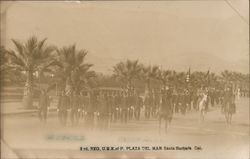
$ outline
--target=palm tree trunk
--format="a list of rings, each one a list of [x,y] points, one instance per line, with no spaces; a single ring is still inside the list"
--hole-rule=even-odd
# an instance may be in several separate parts
[[[167,83],[166,81],[163,81],[163,89],[165,92]]]
[[[24,108],[31,109],[29,108],[33,108],[33,75],[32,71],[28,71],[27,74],[27,78],[24,88],[23,104]]]
[[[132,80],[130,80],[128,81],[129,89],[129,93],[133,93],[133,85]]]
[[[65,91],[66,95],[68,95],[72,94],[73,90],[72,82],[69,77],[68,79],[67,77],[65,87]]]
[[[150,79],[148,78],[146,82],[145,89],[145,95],[149,93],[150,91]]]

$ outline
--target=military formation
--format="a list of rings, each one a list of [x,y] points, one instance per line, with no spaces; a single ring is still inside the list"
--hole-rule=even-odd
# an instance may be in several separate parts
[[[95,89],[76,93],[76,92],[68,94],[63,91],[60,93],[56,104],[57,104],[58,120],[62,126],[70,125],[74,126],[78,125],[80,120],[84,121],[85,126],[91,129],[108,129],[113,124],[117,123],[126,124],[128,121],[133,120],[137,121],[143,119],[147,120],[154,119],[163,118],[170,121],[175,113],[180,113],[184,115],[192,110],[199,111],[199,104],[202,98],[202,95],[206,94],[207,98],[205,105],[205,110],[208,111],[210,107],[219,106],[221,107],[221,112],[230,111],[232,114],[236,112],[235,99],[237,95],[237,91],[233,91],[232,87],[226,87],[225,89],[221,89],[202,87],[198,89],[194,89],[169,87],[168,86],[159,90],[153,90],[145,92],[140,92],[135,90],[131,91],[123,89]],[[38,113],[40,120],[46,122],[47,117],[47,111],[51,99],[47,95],[46,91],[42,91],[40,97]],[[228,104],[230,109],[226,109]]]

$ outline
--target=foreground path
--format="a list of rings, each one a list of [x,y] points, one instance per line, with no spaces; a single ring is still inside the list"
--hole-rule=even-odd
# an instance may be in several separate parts
[[[163,158],[169,157],[182,158],[231,158],[249,158],[249,103],[248,99],[242,99],[237,102],[237,112],[233,117],[233,122],[230,126],[225,124],[225,120],[218,107],[213,108],[206,114],[205,123],[199,123],[199,114],[194,111],[189,112],[184,116],[176,113],[167,134],[162,133],[158,134],[158,123],[156,119],[147,120],[143,119],[139,121],[131,121],[125,125],[118,124],[112,124],[109,130],[103,131],[90,131],[85,129],[82,122],[76,127],[69,126],[65,127],[58,125],[57,117],[55,113],[51,113],[47,124],[45,125],[39,122],[35,114],[30,114],[15,116],[7,116],[3,117],[3,138],[10,148],[19,156],[26,158],[84,158],[92,158],[94,153],[98,155],[93,158],[99,158],[115,156],[117,158],[138,158],[142,157],[151,158],[156,158],[155,155],[160,156]],[[130,151],[80,151],[80,147],[97,146],[97,145],[108,146],[128,146],[141,147],[145,146],[152,149],[152,146],[173,147],[191,147],[193,150],[173,150],[155,151],[152,155],[151,151],[133,151],[131,148]],[[198,146],[199,150],[195,150]]]

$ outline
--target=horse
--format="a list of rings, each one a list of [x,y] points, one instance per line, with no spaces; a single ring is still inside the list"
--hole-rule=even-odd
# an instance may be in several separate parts
[[[231,124],[232,119],[232,115],[236,112],[235,100],[235,96],[232,91],[233,90],[228,89],[225,91],[223,105],[224,110],[223,111],[225,115],[226,121],[227,124]]]
[[[203,122],[204,120],[206,109],[207,95],[203,93],[199,102],[199,103],[198,107],[199,105],[200,117],[200,121]]]
[[[227,124],[231,124],[232,118],[232,116],[235,112],[235,103],[230,101],[229,102],[225,102],[224,107],[224,111],[226,122]]]
[[[161,122],[163,118],[165,121],[165,133],[167,133],[167,131],[168,127],[172,120],[173,116],[173,109],[170,96],[163,95],[162,98],[160,107],[159,112],[159,135],[161,131]]]

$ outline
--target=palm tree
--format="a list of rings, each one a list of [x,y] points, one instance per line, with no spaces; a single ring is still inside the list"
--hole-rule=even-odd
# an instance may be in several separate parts
[[[124,62],[120,62],[116,64],[113,68],[114,77],[119,80],[123,82],[127,87],[129,91],[132,90],[133,86],[133,84],[134,80],[139,78],[141,73],[141,66],[138,61],[139,60],[131,61],[133,60],[128,60]]]
[[[96,74],[94,71],[91,71],[89,70],[92,65],[88,64],[81,64],[73,70],[71,75],[72,87],[72,91],[76,92],[78,95],[80,91],[84,89],[90,89],[88,88],[94,87]]]
[[[155,65],[156,66],[145,66],[142,68],[143,76],[141,76],[145,79],[146,83],[145,94],[148,90],[150,93],[151,89],[151,81],[157,79],[157,78],[159,74],[159,67]]]
[[[208,79],[208,85],[213,87],[217,87],[218,83],[218,78],[216,74],[212,72],[212,73],[209,74]]]
[[[221,75],[224,81],[227,82],[231,81],[232,79],[232,72],[231,72],[227,70],[223,70],[225,71],[221,72]]]
[[[40,72],[52,65],[53,61],[53,53],[55,49],[55,47],[50,45],[46,45],[46,38],[40,41],[36,38],[38,37],[32,36],[34,37],[29,38],[25,43],[12,39],[13,44],[14,42],[15,49],[13,50],[8,50],[7,53],[9,56],[10,60],[10,64],[8,64],[9,68],[13,69],[17,71],[22,72],[25,74],[26,78],[26,82],[24,87],[23,106],[26,108],[32,108],[33,106],[33,101],[34,77],[35,73]]]
[[[0,48],[0,62],[1,60],[0,65],[0,73],[2,74],[7,68],[7,64],[8,60],[5,48],[2,46]]]
[[[94,65],[86,63],[85,62],[85,58],[87,54],[87,50],[77,50],[75,45],[71,45],[71,46],[60,48],[62,49],[57,49],[57,65],[58,67],[54,69],[53,73],[55,74],[56,78],[60,80],[59,83],[60,86],[62,91],[65,91],[69,93],[71,92],[75,92],[79,93],[79,91],[83,88],[91,81],[88,80],[95,76],[95,72],[88,70]]]
[[[158,77],[157,77],[162,83],[164,90],[166,88],[168,81],[169,83],[172,75],[173,77],[173,71],[167,70],[163,70],[158,72]]]
[[[176,86],[182,87],[183,88],[185,86],[186,82],[186,72],[180,72],[176,73]]]
[[[6,74],[8,73],[8,60],[5,48],[2,46],[0,48],[0,67],[1,81],[0,80],[1,84],[0,82],[1,87],[1,89],[3,85],[1,85],[5,82],[6,78]]]

